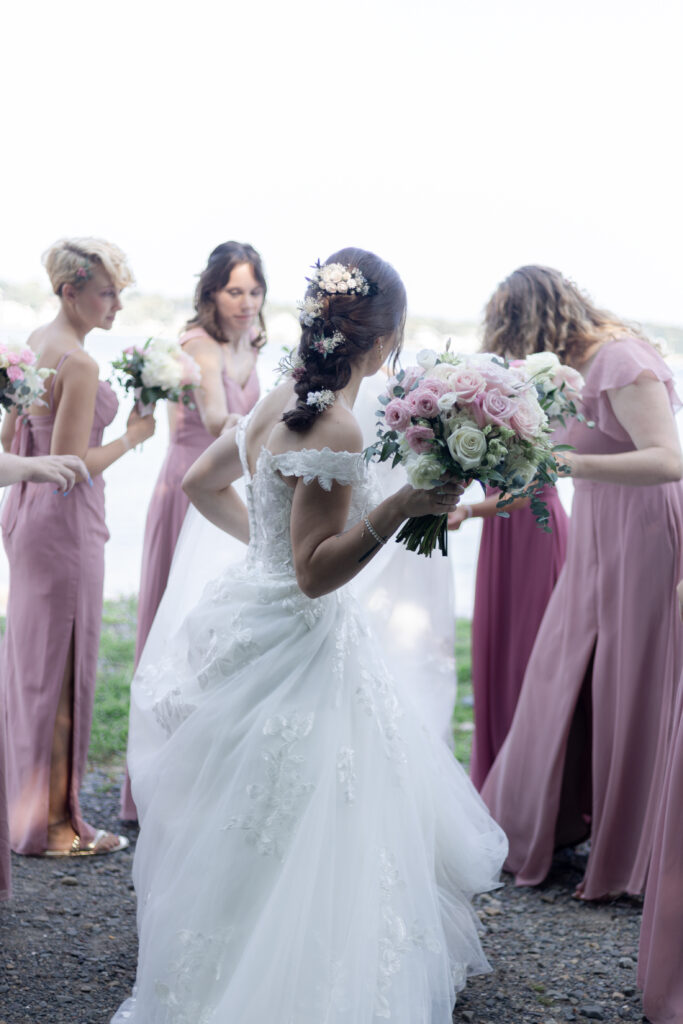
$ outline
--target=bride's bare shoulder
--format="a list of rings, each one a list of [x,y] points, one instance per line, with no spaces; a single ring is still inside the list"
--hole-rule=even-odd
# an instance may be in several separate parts
[[[273,454],[279,454],[290,451],[328,448],[334,451],[361,452],[363,445],[362,431],[351,411],[338,401],[319,415],[308,430],[301,432],[292,431],[280,418],[273,426],[266,445]]]

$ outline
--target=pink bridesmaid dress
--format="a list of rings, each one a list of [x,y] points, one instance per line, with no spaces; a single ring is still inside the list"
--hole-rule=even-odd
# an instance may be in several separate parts
[[[5,753],[6,749],[5,724],[5,703],[4,698],[0,701],[0,902],[9,898],[11,894],[11,874],[8,813],[7,801]]]
[[[643,991],[643,1009],[652,1024],[682,1024],[683,1020],[683,676],[678,693],[678,704],[674,720],[676,724],[655,829],[655,838],[651,864],[645,892],[638,966],[638,981]]]
[[[651,852],[656,804],[662,787],[674,699],[683,661],[683,639],[677,618],[675,584],[683,574],[683,483],[630,487],[576,479],[566,563],[548,605],[527,668],[512,727],[481,792],[485,802],[508,836],[511,850],[506,865],[521,886],[540,884],[548,873],[555,847],[577,842],[591,832],[591,849],[580,891],[587,900],[615,892],[642,893]],[[580,453],[608,454],[633,450],[633,443],[613,412],[607,391],[630,385],[643,374],[666,383],[673,409],[679,406],[669,368],[650,344],[629,336],[609,342],[599,350],[587,372],[583,397],[584,411],[594,428],[573,420],[566,438]]]
[[[167,583],[176,545],[190,501],[181,489],[181,482],[189,468],[215,439],[204,427],[198,409],[179,404],[176,423],[148,510],[144,539],[139,597],[135,660],[137,666]],[[255,367],[243,388],[230,378],[223,367],[222,378],[228,410],[232,414],[245,415],[256,403],[261,392]],[[123,820],[137,820],[137,813],[131,792],[127,773],[122,789],[120,815]],[[209,337],[202,327],[194,327],[180,337],[181,344],[198,337]]]
[[[46,850],[51,752],[55,719],[70,642],[74,643],[73,726],[69,800],[72,825],[85,844],[93,839],[96,831],[83,821],[78,796],[88,754],[103,604],[104,545],[109,536],[105,523],[104,480],[99,474],[92,484],[78,483],[66,497],[43,484],[25,483],[12,485],[3,507],[1,522],[10,571],[10,582],[6,632],[2,649],[0,674],[6,703],[7,749],[7,785],[11,848],[20,854],[38,854]],[[55,415],[52,403],[54,376],[48,414],[19,419],[11,450],[22,455],[49,455]],[[119,404],[108,383],[99,382],[88,447],[101,446],[104,428],[113,421]],[[58,374],[68,354],[57,365]]]
[[[550,513],[551,535],[538,528],[530,507],[515,508],[507,519],[496,516],[484,520],[477,566],[475,597],[472,627],[472,674],[474,697],[474,732],[470,771],[472,782],[480,790],[507,735],[513,718],[529,656],[548,602],[565,560],[568,528],[568,518],[555,488],[547,486],[542,494]]]

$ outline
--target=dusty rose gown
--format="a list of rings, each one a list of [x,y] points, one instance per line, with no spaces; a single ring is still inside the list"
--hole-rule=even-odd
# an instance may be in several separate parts
[[[497,516],[484,520],[477,566],[474,609],[472,625],[472,675],[474,695],[474,733],[470,772],[473,783],[480,790],[510,728],[530,653],[548,602],[565,560],[568,528],[568,518],[555,488],[547,487],[543,496],[550,512],[552,533],[548,534],[539,528],[529,507],[513,509],[508,520]]]
[[[683,638],[677,619],[675,584],[683,573],[683,483],[633,487],[577,480],[565,567],[550,600],[531,655],[511,729],[482,789],[482,796],[511,841],[507,869],[515,873],[517,884],[538,885],[549,871],[554,847],[580,840],[591,831],[591,850],[580,891],[590,900],[612,892],[642,893],[652,847],[654,816],[662,786],[675,697],[683,659]],[[633,450],[633,442],[615,417],[607,392],[633,383],[642,373],[666,383],[673,408],[679,406],[669,368],[650,344],[631,337],[610,341],[599,350],[587,373],[583,409],[595,428],[573,421],[567,439],[581,453],[615,453]]]
[[[0,700],[0,901],[8,899],[11,893],[11,874],[8,813],[7,803],[5,753],[6,748],[5,725],[5,707],[4,694]]]
[[[214,440],[203,424],[198,410],[179,404],[175,427],[149,506],[145,528],[139,597],[135,660],[137,665],[166,586],[176,545],[190,501],[181,488],[182,479],[199,456]],[[256,404],[260,391],[257,373],[255,368],[243,387],[230,378],[223,367],[222,378],[229,413],[244,415]],[[124,820],[137,820],[137,811],[131,794],[129,777],[126,773],[121,796],[120,816]],[[198,337],[209,337],[201,327],[195,327],[183,334],[180,339],[181,344]]]
[[[638,967],[638,981],[643,990],[643,1008],[648,1018],[655,1024],[681,1024],[683,1020],[683,676],[678,695],[678,704],[675,717],[676,727],[668,761],[663,791],[655,828],[655,837],[652,859],[645,892]]]
[[[85,843],[94,839],[95,831],[81,819],[79,791],[89,745],[103,602],[104,545],[109,536],[105,522],[104,481],[101,475],[94,478],[93,487],[81,482],[65,497],[43,484],[24,483],[12,485],[3,507],[1,522],[10,571],[7,627],[2,651],[0,672],[7,710],[7,783],[11,847],[19,854],[38,854],[47,847],[50,762],[55,718],[70,641],[74,642],[73,720],[72,756],[69,798],[72,824]],[[49,455],[55,416],[51,396],[49,413],[19,420],[11,451],[23,455]],[[119,403],[107,382],[99,382],[88,447],[101,446],[104,428],[113,421]],[[57,365],[58,374],[68,354]]]

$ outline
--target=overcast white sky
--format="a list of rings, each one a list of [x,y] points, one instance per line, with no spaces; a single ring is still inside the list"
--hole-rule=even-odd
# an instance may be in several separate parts
[[[1,176],[0,280],[44,279],[39,254],[59,235],[98,234],[126,249],[142,290],[188,295],[211,247],[229,238],[250,241],[263,253],[273,299],[292,301],[301,294],[309,263],[345,244],[362,244],[393,262],[406,281],[412,312],[475,319],[497,282],[521,263],[540,262],[558,267],[591,292],[598,302],[625,316],[683,324],[683,218],[680,194],[683,79],[683,2],[679,0],[352,0],[226,0],[36,3],[26,0],[5,14],[0,79],[3,99]]]

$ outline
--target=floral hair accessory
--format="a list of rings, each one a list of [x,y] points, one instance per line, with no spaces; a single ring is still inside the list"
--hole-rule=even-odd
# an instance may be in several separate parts
[[[315,406],[320,413],[335,403],[335,393],[327,388],[323,390],[308,392],[306,400],[307,405]]]
[[[284,354],[278,363],[277,369],[281,377],[289,377],[295,380],[300,379],[305,372],[305,367],[304,362],[297,349],[297,348],[288,349],[283,346]]]
[[[331,337],[318,336],[312,343],[311,348],[325,357],[346,341],[346,339],[342,332],[335,330]]]
[[[371,287],[360,270],[338,263],[334,263],[322,265],[318,262],[314,268],[314,272],[310,280],[312,284],[317,284],[319,291],[325,294],[352,294],[367,295],[371,293]]]
[[[92,273],[90,262],[87,257],[83,257],[83,262],[77,267],[75,274],[76,278],[80,281],[86,281],[91,279]]]
[[[363,296],[377,294],[377,285],[368,281],[359,269],[339,263],[322,264],[318,261],[314,266],[312,276],[308,279],[309,285],[317,290],[317,294],[310,295],[298,303],[300,323],[305,326],[312,326],[322,315],[322,307],[321,300],[327,296],[338,294]]]

